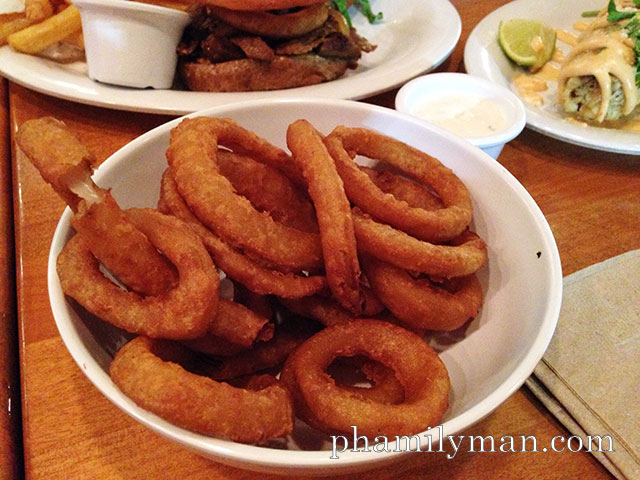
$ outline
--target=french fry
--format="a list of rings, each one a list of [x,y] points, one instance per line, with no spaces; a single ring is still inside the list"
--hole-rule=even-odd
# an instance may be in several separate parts
[[[42,22],[28,27],[8,36],[8,44],[15,50],[24,53],[31,54],[35,54],[56,43],[73,33],[81,30],[81,18],[79,12],[75,6],[70,6],[59,13],[46,19]]]
[[[62,10],[71,4],[70,0],[50,0],[54,9],[54,12],[58,12]]]
[[[60,41],[63,43],[75,46],[76,47],[81,50],[84,50],[84,39],[83,34],[81,30],[74,32],[69,35]]]
[[[27,18],[22,14],[11,14],[3,15],[0,19],[0,46],[6,44],[8,36],[25,28],[31,25],[33,22]]]
[[[7,13],[0,14],[0,25],[2,25],[11,21],[21,18],[25,18],[25,14],[23,10],[19,12],[15,12]]]
[[[47,18],[51,17],[54,13],[53,7],[49,0],[25,0],[25,14],[26,18],[33,21],[34,23],[43,21]]]

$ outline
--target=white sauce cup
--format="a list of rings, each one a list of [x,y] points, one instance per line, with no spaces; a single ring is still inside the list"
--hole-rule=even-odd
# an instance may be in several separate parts
[[[395,100],[395,106],[398,111],[415,116],[455,133],[480,148],[494,158],[498,157],[505,143],[511,140],[520,134],[526,123],[525,109],[520,99],[512,92],[506,88],[479,77],[460,73],[436,73],[418,77],[408,82],[399,90]]]
[[[184,28],[190,21],[189,15],[185,12],[159,6],[123,0],[72,0],[81,15],[89,77],[96,81],[128,87],[166,89],[172,86],[177,63],[176,48],[179,42]]]

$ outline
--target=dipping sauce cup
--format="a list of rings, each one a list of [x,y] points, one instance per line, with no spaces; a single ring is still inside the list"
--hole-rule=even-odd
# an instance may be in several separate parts
[[[458,73],[434,73],[415,78],[403,86],[396,95],[395,106],[398,111],[418,117],[461,136],[496,159],[505,144],[517,136],[524,128],[526,121],[524,106],[514,93],[506,88],[479,77]]]
[[[185,12],[164,7],[123,0],[72,0],[81,15],[89,77],[96,81],[128,87],[166,89],[172,86],[177,63],[176,48],[179,42],[184,28],[190,21],[190,16]]]

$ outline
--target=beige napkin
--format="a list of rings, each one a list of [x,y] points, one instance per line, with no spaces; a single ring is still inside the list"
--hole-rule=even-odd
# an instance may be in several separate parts
[[[588,435],[611,436],[614,451],[592,452],[616,478],[640,480],[640,250],[635,250],[589,267],[565,277],[562,309],[556,331],[547,351],[526,385],[572,434],[581,436],[586,446]],[[603,450],[611,450],[607,439],[602,444]],[[593,449],[597,448],[597,443],[593,442]]]

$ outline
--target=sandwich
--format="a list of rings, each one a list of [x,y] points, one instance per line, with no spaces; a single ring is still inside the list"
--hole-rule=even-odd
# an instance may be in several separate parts
[[[346,10],[324,0],[283,0],[249,1],[209,0],[210,3],[193,5],[188,9],[193,21],[186,28],[178,48],[178,74],[185,87],[192,91],[231,92],[262,91],[291,88],[327,82],[343,76],[348,69],[355,69],[362,54],[370,52],[376,47],[358,34],[345,14]]]

